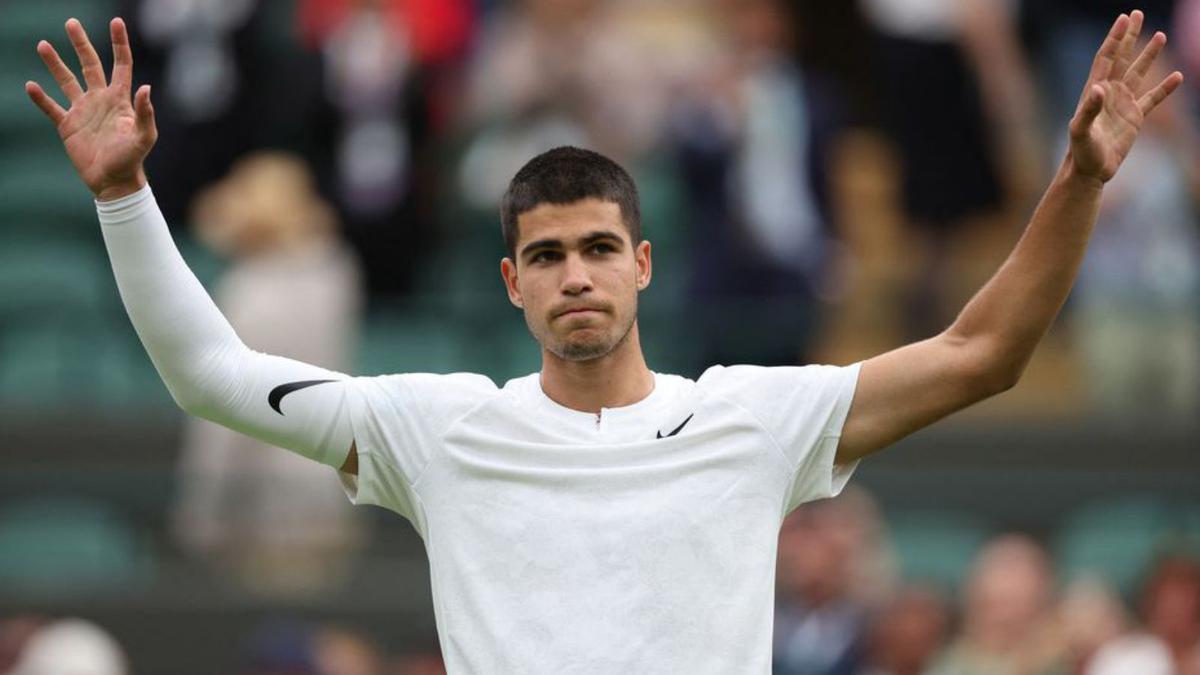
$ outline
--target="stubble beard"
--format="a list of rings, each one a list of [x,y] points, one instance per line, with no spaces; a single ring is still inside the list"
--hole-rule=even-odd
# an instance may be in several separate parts
[[[615,339],[607,339],[614,333],[606,332],[595,338],[579,341],[575,341],[567,339],[561,340],[556,339],[552,334],[540,335],[527,316],[526,320],[531,332],[540,344],[546,349],[562,360],[573,362],[584,362],[604,357],[611,353],[626,342],[629,338],[636,319],[636,310],[629,314],[627,319],[617,332],[620,336]]]

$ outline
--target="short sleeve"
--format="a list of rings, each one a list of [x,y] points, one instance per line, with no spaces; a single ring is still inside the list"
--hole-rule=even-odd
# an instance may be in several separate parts
[[[840,436],[853,399],[861,363],[848,366],[767,367],[743,365],[711,368],[701,379],[712,379],[717,390],[743,408],[762,425],[778,449],[791,472],[785,513],[805,502],[835,496],[844,489],[858,463],[835,465],[834,461]]]
[[[351,503],[376,505],[395,511],[406,517],[423,533],[423,528],[414,489],[426,467],[441,449],[445,430],[456,420],[497,392],[495,384],[485,376],[466,373],[443,375],[417,373],[353,379],[351,419],[358,459],[358,476],[338,472],[344,488]]]

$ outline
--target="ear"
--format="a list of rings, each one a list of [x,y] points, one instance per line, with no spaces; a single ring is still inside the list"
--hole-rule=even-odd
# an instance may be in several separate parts
[[[517,308],[523,308],[523,302],[518,285],[518,277],[516,264],[510,258],[506,257],[501,260],[501,273],[510,302]]]
[[[648,286],[652,276],[652,266],[651,245],[649,241],[644,240],[639,243],[635,249],[635,259],[637,279],[636,279],[638,291],[645,290]]]

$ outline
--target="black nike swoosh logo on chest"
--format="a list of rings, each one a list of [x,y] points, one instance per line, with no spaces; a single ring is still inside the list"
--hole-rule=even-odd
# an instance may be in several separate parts
[[[695,413],[692,413],[677,427],[669,433],[664,436],[660,430],[656,432],[658,440],[659,439],[670,437],[677,435],[687,423],[691,420]]]
[[[283,415],[280,406],[282,400],[286,395],[305,388],[337,380],[323,379],[321,380],[313,380],[292,382],[277,386],[269,392],[268,398],[268,402],[271,408],[281,415]]]

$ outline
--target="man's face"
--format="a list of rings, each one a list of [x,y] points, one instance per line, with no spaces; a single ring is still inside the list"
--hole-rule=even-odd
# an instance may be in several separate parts
[[[510,300],[522,309],[531,332],[544,349],[567,361],[587,361],[607,355],[627,337],[636,319],[637,293],[648,285],[651,276],[650,243],[643,241],[634,247],[617,203],[590,198],[564,205],[542,204],[518,217],[518,237],[514,259],[504,258],[501,268]]]

